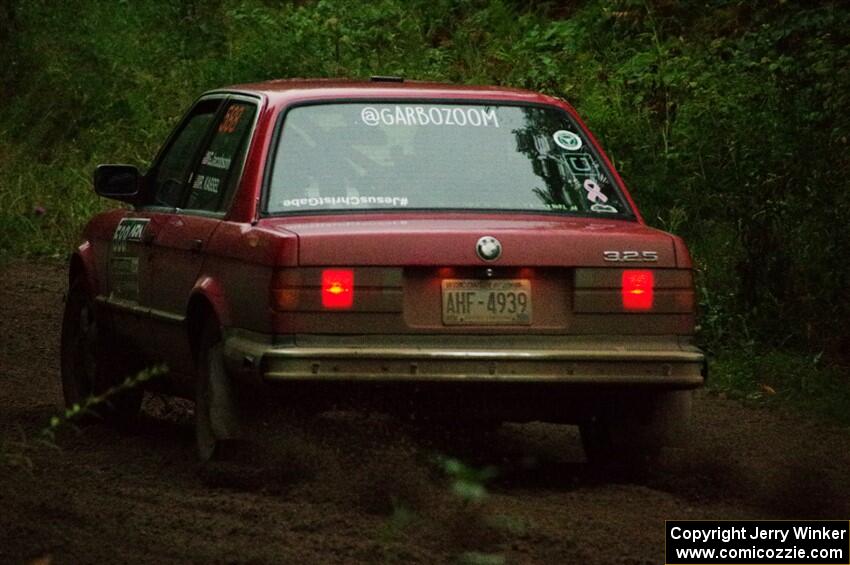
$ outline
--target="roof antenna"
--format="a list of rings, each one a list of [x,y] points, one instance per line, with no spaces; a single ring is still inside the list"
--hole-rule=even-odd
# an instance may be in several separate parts
[[[370,77],[370,82],[389,82],[400,83],[404,82],[404,78],[400,76],[388,76],[374,75]]]

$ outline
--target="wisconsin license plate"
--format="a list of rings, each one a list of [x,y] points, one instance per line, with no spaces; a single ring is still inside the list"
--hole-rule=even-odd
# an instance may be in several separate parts
[[[442,283],[442,320],[445,325],[530,325],[532,318],[531,282],[525,279],[477,280],[455,279],[444,279]]]

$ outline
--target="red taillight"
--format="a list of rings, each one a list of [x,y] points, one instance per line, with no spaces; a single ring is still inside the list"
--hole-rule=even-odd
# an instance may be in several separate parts
[[[648,270],[624,270],[622,274],[622,298],[624,310],[648,310],[652,308],[654,297],[654,276],[652,271]]]
[[[322,304],[324,308],[333,309],[347,309],[353,307],[354,287],[354,274],[353,270],[347,269],[326,269],[322,271]]]

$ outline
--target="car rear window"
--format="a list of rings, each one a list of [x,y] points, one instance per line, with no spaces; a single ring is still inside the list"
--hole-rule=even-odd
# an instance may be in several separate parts
[[[268,213],[340,210],[425,209],[532,211],[585,215],[632,216],[629,209],[585,135],[568,114],[558,108],[537,106],[403,103],[336,103],[294,107],[287,112],[274,161],[267,203]]]

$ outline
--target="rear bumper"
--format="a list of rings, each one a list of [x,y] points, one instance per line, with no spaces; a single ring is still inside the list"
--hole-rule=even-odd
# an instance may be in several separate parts
[[[362,381],[387,382],[558,383],[595,386],[654,387],[673,389],[687,389],[700,387],[705,381],[705,357],[698,348],[681,342],[676,336],[635,337],[631,336],[549,336],[514,338],[503,336],[383,336],[379,338],[353,337],[296,336],[285,345],[275,344],[271,337],[243,332],[230,332],[225,341],[225,357],[229,369],[234,372],[249,372],[265,381],[338,382]]]

